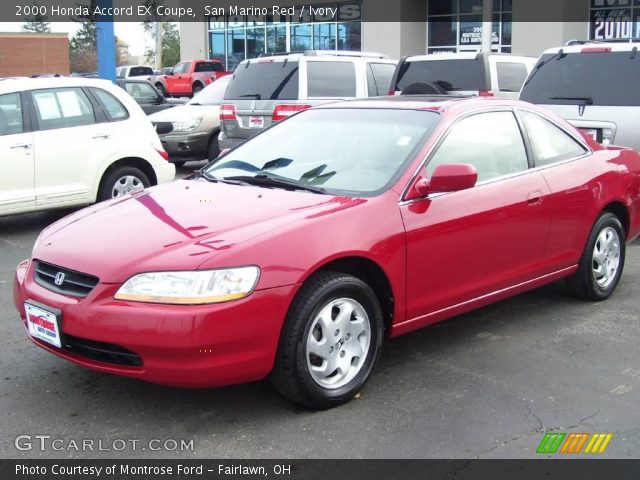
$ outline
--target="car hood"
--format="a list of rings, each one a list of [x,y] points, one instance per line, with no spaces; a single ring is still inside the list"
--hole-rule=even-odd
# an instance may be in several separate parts
[[[219,114],[219,106],[203,105],[180,105],[172,108],[151,114],[148,118],[152,121],[159,122],[174,122],[187,121],[196,118],[200,118],[213,116],[217,118]]]
[[[309,221],[336,210],[336,205],[344,205],[345,198],[311,193],[197,181],[182,180],[86,208],[60,220],[44,230],[34,249],[33,258],[73,270],[98,276],[103,283],[121,283],[134,274],[146,271],[192,270],[260,235],[305,219]]]

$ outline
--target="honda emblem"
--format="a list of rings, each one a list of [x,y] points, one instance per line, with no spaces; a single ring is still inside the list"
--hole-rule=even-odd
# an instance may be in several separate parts
[[[60,286],[64,283],[65,278],[65,274],[62,272],[58,272],[55,277],[54,281],[55,285]]]

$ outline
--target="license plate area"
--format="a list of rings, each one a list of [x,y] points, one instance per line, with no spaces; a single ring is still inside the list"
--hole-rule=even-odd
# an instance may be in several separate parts
[[[260,129],[264,128],[264,117],[260,116],[250,116],[249,119],[249,128],[254,129]]]
[[[28,332],[34,338],[40,340],[56,347],[61,348],[62,344],[61,325],[62,312],[59,310],[34,301],[28,301],[24,303]]]

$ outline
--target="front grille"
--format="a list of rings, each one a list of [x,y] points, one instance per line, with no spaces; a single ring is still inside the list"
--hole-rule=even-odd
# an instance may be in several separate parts
[[[134,367],[139,367],[143,365],[142,358],[133,352],[118,345],[78,338],[68,335],[64,335],[64,341],[63,350],[85,358],[100,362],[118,365]]]
[[[167,134],[173,131],[173,123],[171,122],[163,122],[157,121],[159,122],[152,122],[153,125],[158,135],[162,135]]]
[[[53,265],[40,261],[35,261],[35,265],[34,280],[41,286],[49,290],[65,295],[83,298],[87,296],[100,281],[97,277],[78,272]]]

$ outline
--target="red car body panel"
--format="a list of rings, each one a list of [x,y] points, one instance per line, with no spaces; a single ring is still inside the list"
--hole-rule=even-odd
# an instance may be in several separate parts
[[[442,115],[441,121],[397,182],[384,193],[372,198],[353,198],[185,180],[84,209],[45,229],[34,250],[33,258],[99,277],[101,282],[85,299],[72,298],[49,291],[34,282],[32,262],[19,265],[13,299],[25,322],[23,303],[31,299],[63,311],[62,334],[119,345],[142,356],[142,367],[122,367],[91,360],[34,340],[42,348],[90,368],[170,385],[206,387],[263,379],[271,370],[287,310],[301,284],[315,272],[337,260],[353,257],[377,266],[388,279],[393,299],[393,317],[388,334],[395,336],[552,281],[574,273],[591,227],[600,213],[611,205],[626,210],[628,241],[640,235],[640,156],[631,150],[604,147],[588,140],[592,152],[583,158],[525,172],[458,192],[406,202],[404,194],[419,177],[420,166],[454,121],[470,111],[523,106],[542,113],[573,132],[571,125],[543,110],[517,101],[483,100],[452,100],[426,106]],[[242,300],[203,306],[171,306],[118,301],[113,296],[125,280],[140,272],[223,268],[256,264],[262,270],[254,293]],[[423,102],[358,101],[325,108],[426,108]]]
[[[195,72],[196,66],[201,63],[217,64],[222,65],[218,60],[191,60],[189,67],[187,72],[170,75],[159,75],[148,79],[155,85],[162,85],[164,92],[168,95],[185,95],[189,96],[193,95],[193,86],[198,83],[203,88],[220,78],[231,74],[233,72],[219,71]]]

